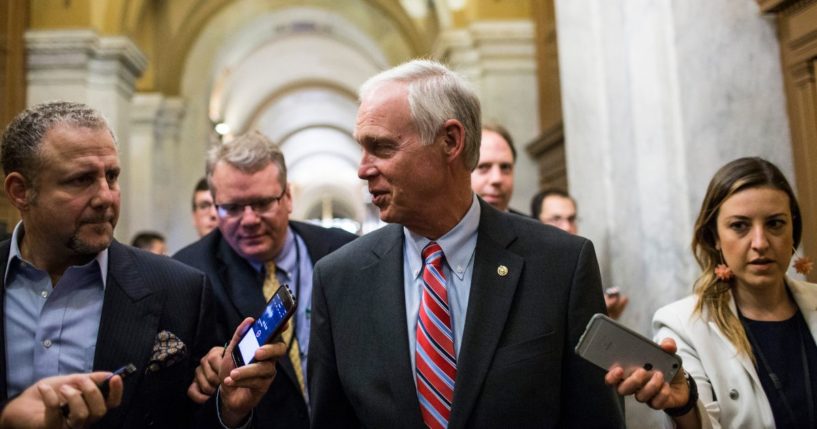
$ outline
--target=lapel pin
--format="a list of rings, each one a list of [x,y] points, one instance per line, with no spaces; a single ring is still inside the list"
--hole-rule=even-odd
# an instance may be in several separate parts
[[[503,265],[499,265],[497,269],[497,274],[502,277],[506,276],[508,273],[508,269],[507,267]]]

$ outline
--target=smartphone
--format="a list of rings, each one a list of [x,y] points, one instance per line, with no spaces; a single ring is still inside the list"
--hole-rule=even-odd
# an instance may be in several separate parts
[[[97,385],[104,398],[107,400],[110,388],[109,383],[111,378],[116,375],[119,375],[123,381],[129,376],[138,370],[134,364],[130,363],[116,370]],[[67,403],[61,406],[62,415],[66,418],[69,416],[70,410]]]
[[[672,380],[683,363],[679,356],[664,351],[658,344],[600,313],[594,315],[590,320],[575,349],[578,355],[606,371],[614,365],[622,366],[625,378],[639,368],[661,371],[667,381]]]
[[[104,379],[98,386],[103,396],[107,399],[109,391],[109,382],[112,377],[116,375],[119,375],[123,381],[132,374],[136,372],[137,368],[134,364],[131,363],[116,370],[109,376]]]
[[[264,311],[243,335],[237,346],[233,349],[232,357],[236,367],[254,362],[255,351],[263,345],[268,343],[281,334],[284,325],[294,313],[296,308],[296,302],[287,285],[281,285],[269,300]]]

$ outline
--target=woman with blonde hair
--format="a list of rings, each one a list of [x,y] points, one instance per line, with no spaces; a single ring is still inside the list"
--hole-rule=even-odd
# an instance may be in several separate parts
[[[702,273],[695,283],[693,295],[659,309],[654,316],[653,325],[664,349],[678,354],[683,360],[683,369],[668,384],[661,373],[639,369],[625,378],[621,367],[613,367],[604,379],[623,395],[633,394],[638,401],[666,412],[671,423],[680,428],[775,428],[816,428],[817,348],[814,337],[817,332],[817,285],[791,279],[785,274],[803,232],[799,206],[790,185],[777,167],[761,158],[741,158],[724,165],[711,180],[695,225],[692,247]],[[811,268],[809,260],[800,259],[794,264],[801,273]]]

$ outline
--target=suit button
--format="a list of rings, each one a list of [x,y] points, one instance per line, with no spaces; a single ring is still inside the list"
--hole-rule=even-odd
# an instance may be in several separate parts
[[[738,391],[735,389],[731,389],[729,392],[729,397],[734,400],[737,400],[739,397],[740,396]]]

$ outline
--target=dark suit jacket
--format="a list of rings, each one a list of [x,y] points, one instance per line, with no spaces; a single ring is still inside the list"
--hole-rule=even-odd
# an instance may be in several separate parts
[[[449,428],[493,428],[512,427],[567,428],[623,427],[623,409],[614,392],[603,384],[604,372],[575,356],[573,349],[592,314],[605,311],[600,276],[592,243],[527,218],[501,213],[480,200],[482,212],[478,232],[472,283],[458,365]],[[308,370],[314,428],[343,427],[393,428],[417,428],[423,426],[409,355],[403,277],[403,228],[399,225],[390,225],[363,237],[322,260],[314,270],[313,311]],[[500,264],[508,268],[505,277],[497,273]]]
[[[134,428],[155,427],[170,428],[199,426],[191,421],[196,408],[185,394],[201,357],[214,345],[212,295],[204,275],[167,257],[154,255],[113,241],[109,249],[109,266],[94,360],[94,369],[111,371],[129,363],[135,364],[139,371],[126,380],[122,404],[94,426],[105,428]],[[188,347],[188,356],[178,363],[153,373],[144,372],[152,354],[155,335],[163,330],[168,330],[180,338]],[[13,370],[5,360],[5,343],[10,340],[5,338],[0,344],[0,400],[6,400],[6,370]],[[9,253],[9,240],[0,244],[0,272],[5,272]],[[4,317],[0,317],[0,336],[4,334]],[[0,301],[0,316],[4,307]]]
[[[528,218],[532,217],[528,215],[528,214],[520,212],[512,208],[509,208],[508,211],[509,213]]]
[[[206,273],[213,287],[216,304],[218,325],[217,330],[220,341],[227,342],[239,324],[245,317],[256,317],[264,311],[265,301],[262,293],[263,277],[225,241],[220,231],[216,229],[206,236],[176,253],[174,258]],[[268,392],[256,408],[253,419],[255,427],[307,428],[310,424],[307,408],[299,389],[292,364],[287,356],[278,361],[278,373]],[[329,229],[291,220],[290,227],[304,240],[313,265],[324,256],[352,240],[358,236],[336,228]]]

